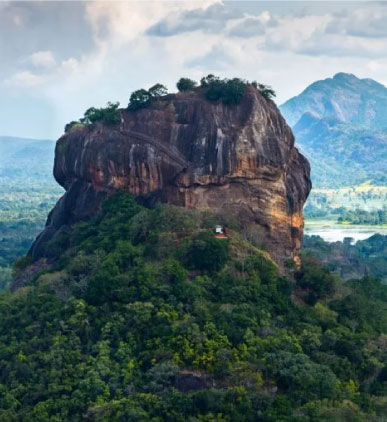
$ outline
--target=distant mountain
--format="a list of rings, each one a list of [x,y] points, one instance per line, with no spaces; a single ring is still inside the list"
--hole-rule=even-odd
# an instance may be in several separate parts
[[[52,176],[52,172],[54,156],[55,142],[48,140],[39,140],[4,136],[0,136],[0,177],[31,176],[41,177]]]
[[[299,95],[289,100],[280,107],[281,112],[292,127],[299,147],[311,162],[312,170],[312,179],[315,186],[326,187],[334,187],[357,184],[370,179],[377,183],[387,183],[387,88],[381,84],[371,79],[360,79],[351,74],[338,73],[334,77],[315,82],[308,87]]]
[[[63,192],[61,188],[56,182],[53,176],[53,165],[55,142],[47,140],[38,140],[0,136],[0,290],[9,284],[11,277],[11,270],[10,266],[16,258],[25,254],[38,233],[42,230],[47,214]]]

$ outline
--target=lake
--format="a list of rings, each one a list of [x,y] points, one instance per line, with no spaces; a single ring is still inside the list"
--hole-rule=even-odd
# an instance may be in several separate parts
[[[353,238],[355,242],[359,240],[364,240],[377,233],[383,235],[387,235],[387,227],[381,226],[363,225],[365,226],[353,225],[341,225],[329,220],[310,220],[305,222],[305,230],[304,234],[311,236],[312,235],[317,235],[324,239],[325,241],[330,242],[343,241],[344,237],[349,237]]]

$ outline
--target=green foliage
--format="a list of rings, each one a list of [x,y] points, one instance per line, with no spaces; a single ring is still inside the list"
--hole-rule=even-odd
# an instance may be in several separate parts
[[[163,96],[167,95],[167,88],[163,85],[158,83],[153,86],[148,90],[142,89],[137,90],[132,93],[130,97],[128,106],[128,110],[135,111],[149,106],[152,100],[156,100]]]
[[[339,280],[332,281],[328,272],[306,258],[296,285],[279,275],[277,266],[263,253],[234,233],[228,240],[216,239],[208,225],[208,215],[171,206],[163,206],[150,210],[141,207],[127,193],[119,192],[104,203],[101,213],[93,220],[79,224],[67,233],[67,247],[53,266],[30,285],[12,294],[4,292],[0,297],[0,420],[15,422],[46,421],[65,422],[69,421],[118,422],[130,421],[177,422],[300,422],[356,420],[370,422],[383,422],[387,356],[385,347],[387,287],[374,279],[355,280],[345,284],[346,295],[331,297]],[[316,293],[316,305],[298,304],[291,297],[302,289]]]
[[[221,101],[225,104],[238,104],[243,100],[249,82],[238,78],[228,79],[222,79],[211,74],[208,75],[200,80],[200,85],[204,92],[206,98],[211,101]],[[262,96],[268,100],[272,100],[276,96],[275,92],[271,87],[254,81],[251,85],[258,89]]]
[[[383,209],[370,211],[358,209],[353,210],[346,210],[342,213],[338,219],[338,223],[348,222],[352,224],[356,224],[375,225],[387,224],[387,206]]]
[[[306,299],[308,303],[314,305],[319,300],[333,295],[337,282],[336,278],[328,269],[324,267],[314,258],[312,256],[304,255],[302,261],[301,269],[295,273],[295,278],[298,286],[302,289],[306,290],[307,294]]]
[[[352,293],[340,299],[333,302],[330,307],[340,315],[340,319],[342,323],[352,327],[355,331],[368,331],[380,334],[387,332],[387,317],[386,313],[387,307],[387,286],[383,284],[379,280],[372,277],[366,277],[361,280],[351,280],[347,284],[353,288]]]
[[[298,353],[292,353],[281,351],[280,352],[267,354],[266,359],[266,364],[270,369],[278,378],[278,386],[289,394],[294,401],[301,403],[321,399],[328,398],[332,399],[337,393],[337,378],[329,367],[313,363],[308,356]]]
[[[106,107],[102,108],[98,108],[92,107],[86,110],[83,118],[79,119],[79,121],[73,121],[65,125],[65,133],[66,133],[77,127],[84,127],[84,125],[88,125],[100,122],[106,125],[114,125],[119,124],[121,120],[119,108],[119,102],[111,103],[113,102],[108,102]]]
[[[227,240],[214,238],[214,234],[207,232],[203,232],[196,236],[196,237],[189,241],[182,253],[182,259],[187,268],[213,272],[219,271],[226,264],[228,257],[228,245]]]
[[[356,277],[362,277],[365,273],[374,275],[387,283],[387,236],[376,234],[369,238],[355,243],[351,243],[352,238],[345,238],[343,242],[328,243],[318,236],[305,236],[303,247],[305,252],[313,254],[321,262],[327,267],[346,279]]]
[[[201,86],[204,90],[204,94],[206,98],[211,101],[217,101],[221,100],[225,104],[237,104],[241,102],[245,95],[246,90],[247,82],[242,80],[238,78],[228,79],[221,79],[213,75],[209,75],[201,79]]]
[[[79,121],[72,121],[66,124],[64,130],[66,134],[68,132],[77,125],[81,124],[80,123]]]
[[[128,106],[128,110],[130,110],[135,111],[142,108],[145,108],[150,104],[151,98],[148,91],[144,89],[140,89],[135,91],[130,95],[130,97]]]
[[[114,103],[108,102],[106,108],[99,108],[91,107],[84,113],[84,117],[80,121],[81,123],[88,124],[92,124],[97,122],[101,122],[107,125],[114,125],[120,123],[119,102]]]
[[[32,264],[32,258],[29,256],[22,256],[14,261],[13,266],[13,271],[15,275],[17,275],[27,267],[27,266]]]
[[[57,184],[52,174],[52,166],[54,155],[55,143],[51,141],[24,139],[19,139],[0,137],[0,290],[9,286],[12,279],[12,264],[15,259],[26,254],[36,236],[42,231],[48,214],[63,192],[62,188]]]
[[[197,85],[197,84],[194,80],[187,78],[180,78],[176,85],[177,88],[179,92],[191,91],[194,90]]]
[[[270,86],[260,83],[254,82],[251,84],[257,88],[264,98],[268,99],[266,100],[271,100],[276,97],[276,94],[274,90]]]
[[[149,88],[148,92],[150,96],[152,99],[156,99],[162,96],[167,95],[168,91],[166,87],[163,85],[159,83],[156,84],[150,88]]]

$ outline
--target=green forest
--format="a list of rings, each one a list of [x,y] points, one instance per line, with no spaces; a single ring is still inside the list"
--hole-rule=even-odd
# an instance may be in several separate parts
[[[0,290],[8,286],[12,278],[12,263],[18,257],[25,254],[33,241],[43,228],[49,212],[53,207],[63,192],[62,188],[57,184],[52,174],[55,143],[51,141],[6,137],[0,137]]]
[[[377,225],[387,224],[387,207],[382,208],[384,209],[379,210],[369,211],[358,209],[353,211],[349,210],[342,213],[342,214],[338,219],[338,223],[362,224]]]
[[[345,280],[353,278],[361,278],[365,275],[372,275],[381,279],[383,283],[387,283],[387,235],[375,234],[364,240],[358,241],[354,243],[351,237],[344,238],[344,242],[334,242],[330,243],[325,241],[319,236],[304,236],[303,245],[303,254],[311,254],[331,270]]]
[[[47,248],[56,259],[50,269],[37,272],[29,283],[12,294],[6,290],[0,297],[0,422],[63,422],[67,421],[120,422],[128,421],[145,422],[281,422],[384,421],[387,413],[387,346],[387,286],[370,276],[345,282],[309,254],[304,255],[301,268],[294,268],[289,264],[288,277],[280,276],[277,266],[266,253],[240,237],[238,223],[223,216],[201,213],[167,205],[151,210],[139,206],[129,194],[119,193],[106,201],[101,212],[93,220],[75,225],[52,240]],[[213,233],[214,224],[226,224],[232,230],[229,239],[217,239]],[[16,280],[29,260],[19,259],[14,266]]]
[[[326,218],[330,218],[340,223],[367,225],[377,225],[386,224],[387,220],[387,191],[385,186],[376,185],[368,181],[360,185],[337,189],[313,189],[304,208],[304,215],[307,219]]]

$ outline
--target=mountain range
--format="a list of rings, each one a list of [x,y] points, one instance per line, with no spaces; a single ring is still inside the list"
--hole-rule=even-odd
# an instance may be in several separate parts
[[[46,178],[52,175],[52,171],[54,156],[55,142],[48,140],[41,140],[4,136],[0,136],[0,177],[4,178],[27,177],[31,177]]]
[[[387,170],[387,87],[371,79],[359,79],[355,75],[344,73],[338,73],[333,78],[329,78],[315,82],[309,86],[299,95],[285,102],[280,108],[281,112],[293,129],[296,139],[297,145],[310,161],[312,170],[312,180],[315,187],[331,187],[350,186],[370,180],[377,184],[385,184],[387,180],[385,175]]]

